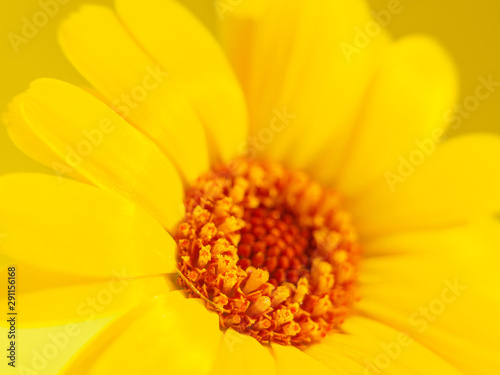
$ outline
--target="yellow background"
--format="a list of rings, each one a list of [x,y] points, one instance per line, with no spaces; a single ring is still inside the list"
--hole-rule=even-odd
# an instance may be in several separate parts
[[[500,81],[500,2],[491,0],[474,1],[456,0],[400,0],[404,10],[399,15],[394,15],[388,27],[389,31],[396,37],[416,32],[429,34],[439,39],[456,61],[460,73],[461,103],[468,95],[473,95],[480,76],[487,77],[491,74],[496,81]],[[39,9],[38,0],[2,0],[0,12],[0,80],[1,84],[0,97],[0,112],[4,111],[11,97],[24,90],[32,79],[40,77],[53,77],[69,81],[76,84],[84,84],[84,80],[70,65],[63,56],[59,48],[55,37],[58,24],[68,13],[74,10],[85,0],[70,0],[68,4],[60,6],[60,11],[28,44],[20,46],[20,53],[15,53],[7,37],[10,32],[20,33],[23,17],[32,17]],[[487,100],[480,103],[479,109],[472,114],[454,134],[483,130],[500,132],[500,93],[496,92]],[[4,127],[0,126],[0,174],[21,171],[49,171],[40,166],[17,150],[7,137]],[[20,348],[25,355],[19,357],[19,362],[29,365],[32,357],[31,350],[41,350],[47,343],[47,333],[60,328],[46,328],[37,330],[23,331],[19,342]],[[54,374],[71,355],[81,345],[99,329],[103,322],[97,322],[82,326],[83,333],[41,373]],[[212,0],[183,0],[213,29],[218,17],[213,13]],[[388,0],[370,0],[372,7],[378,11],[387,9]],[[4,346],[5,330],[0,330],[2,349]],[[100,0],[92,3],[111,4],[112,0]],[[3,358],[0,367],[3,371],[5,363]]]

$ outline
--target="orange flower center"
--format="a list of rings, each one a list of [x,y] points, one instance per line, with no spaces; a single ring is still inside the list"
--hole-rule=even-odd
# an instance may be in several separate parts
[[[267,162],[238,159],[227,165],[216,168],[198,179],[186,194],[186,216],[178,231],[176,238],[179,249],[179,268],[182,274],[178,281],[191,297],[203,297],[208,308],[219,313],[221,329],[232,328],[239,332],[251,335],[262,343],[275,342],[300,347],[319,341],[330,331],[338,330],[356,299],[356,270],[360,252],[357,235],[346,212],[341,209],[339,196],[335,191],[326,189],[313,181],[304,173],[287,171],[280,165]]]

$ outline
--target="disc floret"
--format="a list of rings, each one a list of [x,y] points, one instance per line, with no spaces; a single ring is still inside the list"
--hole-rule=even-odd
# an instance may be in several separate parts
[[[182,274],[179,282],[191,297],[203,297],[208,308],[218,312],[221,329],[231,328],[252,336],[262,343],[275,342],[299,347],[319,341],[330,331],[338,330],[356,299],[356,267],[360,252],[356,233],[347,212],[341,209],[339,196],[335,191],[323,188],[301,172],[290,172],[278,164],[240,159],[227,166],[218,167],[198,179],[186,194],[186,216],[177,233],[179,252],[179,268]]]

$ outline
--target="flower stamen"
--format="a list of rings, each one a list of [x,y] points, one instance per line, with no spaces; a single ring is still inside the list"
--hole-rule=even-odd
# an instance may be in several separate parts
[[[325,189],[300,172],[292,173],[277,164],[238,159],[230,166],[219,167],[202,176],[186,193],[186,216],[178,231],[176,238],[179,249],[179,269],[183,276],[178,281],[192,297],[203,297],[207,302],[207,308],[218,312],[221,329],[231,328],[254,337],[263,344],[270,341],[301,347],[321,340],[328,332],[338,330],[356,299],[356,268],[360,253],[356,233],[346,212],[341,209],[339,196],[335,191]]]

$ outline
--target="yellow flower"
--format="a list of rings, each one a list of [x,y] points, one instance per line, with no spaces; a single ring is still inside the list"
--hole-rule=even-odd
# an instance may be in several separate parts
[[[65,54],[94,88],[86,90],[52,79],[39,79],[13,101],[5,119],[11,139],[24,152],[54,170],[55,175],[18,174],[0,177],[0,213],[1,252],[19,271],[19,326],[61,324],[123,314],[93,338],[67,366],[66,373],[280,374],[299,373],[330,374],[497,373],[500,368],[497,333],[500,308],[496,286],[500,226],[493,216],[500,209],[500,176],[492,169],[500,163],[500,139],[490,135],[467,135],[440,143],[449,109],[456,96],[455,69],[436,43],[420,35],[394,41],[371,19],[363,1],[273,1],[247,0],[223,10],[222,38],[226,53],[196,19],[174,1],[116,0],[116,11],[89,4],[63,23],[59,38]],[[259,245],[253,221],[261,207],[273,220]],[[270,263],[270,246],[282,239],[297,251]],[[179,267],[183,272],[181,284],[189,294],[205,298],[187,298],[172,281]],[[256,259],[242,252],[255,252],[258,246],[268,246]],[[297,269],[289,267],[303,254],[308,254]],[[484,80],[484,91],[497,84]],[[259,325],[242,326],[240,320]]]

